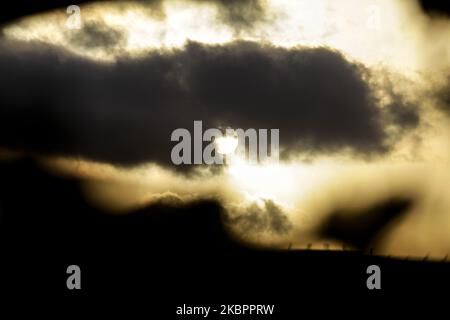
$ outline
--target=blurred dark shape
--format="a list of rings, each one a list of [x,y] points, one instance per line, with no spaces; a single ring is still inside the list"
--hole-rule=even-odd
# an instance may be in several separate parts
[[[2,211],[0,229],[2,236],[9,237],[9,243],[27,249],[33,247],[50,251],[64,242],[67,252],[82,251],[95,248],[102,252],[127,247],[126,251],[138,253],[142,251],[156,251],[162,248],[171,248],[178,251],[201,252],[229,248],[233,246],[226,235],[221,222],[222,208],[218,203],[211,201],[200,201],[187,204],[181,203],[157,203],[133,212],[119,215],[108,214],[89,205],[81,194],[77,180],[56,177],[40,169],[32,160],[22,160],[17,162],[0,163],[0,200]]]
[[[76,180],[54,176],[43,170],[31,160],[24,159],[16,162],[0,162],[0,292],[7,293],[10,298],[16,295],[23,300],[24,293],[36,293],[32,300],[67,297],[72,304],[74,296],[89,297],[139,297],[145,299],[153,314],[159,308],[166,314],[175,305],[193,301],[229,303],[233,301],[248,301],[249,297],[256,303],[280,303],[280,313],[290,306],[298,306],[298,295],[285,288],[298,288],[316,298],[336,300],[344,288],[359,291],[366,291],[365,281],[367,264],[376,264],[388,271],[383,274],[384,290],[403,290],[414,278],[414,289],[445,287],[449,284],[449,264],[418,261],[402,261],[365,255],[357,251],[312,250],[254,250],[230,241],[222,226],[222,209],[216,202],[204,201],[190,204],[166,203],[155,204],[122,216],[110,215],[92,207],[84,200]],[[74,263],[82,269],[82,290],[75,292],[66,289],[66,268]]]
[[[323,222],[318,231],[319,236],[327,237],[342,241],[359,249],[364,250],[377,246],[379,237],[388,226],[405,214],[412,205],[412,201],[408,199],[392,198],[360,212],[350,212],[346,210],[339,210],[328,215]]]
[[[438,13],[445,14],[449,16],[450,16],[450,3],[449,1],[437,0],[420,0],[420,2],[422,9],[426,12],[424,13],[431,14]]]

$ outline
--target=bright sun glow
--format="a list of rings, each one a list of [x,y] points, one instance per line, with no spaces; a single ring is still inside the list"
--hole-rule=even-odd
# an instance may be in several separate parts
[[[216,140],[217,152],[224,155],[234,153],[238,145],[238,139],[237,137],[229,136],[224,136],[226,137],[221,137]]]

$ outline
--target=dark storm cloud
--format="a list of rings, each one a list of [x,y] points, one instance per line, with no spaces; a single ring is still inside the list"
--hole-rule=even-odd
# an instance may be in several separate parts
[[[264,200],[264,205],[263,207],[253,204],[244,208],[240,208],[230,209],[223,221],[230,226],[237,229],[241,234],[248,235],[256,233],[268,233],[280,235],[285,234],[292,229],[292,224],[282,209],[271,200]]]
[[[186,128],[193,132],[193,120],[203,120],[204,129],[221,126],[236,128],[280,128],[280,145],[287,155],[300,151],[312,154],[339,152],[344,148],[364,156],[380,154],[388,150],[384,119],[368,86],[361,76],[362,67],[349,62],[340,53],[324,48],[285,49],[244,42],[212,46],[190,43],[180,50],[156,51],[141,59],[124,58],[113,64],[103,64],[73,56],[51,47],[15,43],[3,41],[0,46],[0,145],[53,154],[75,156],[118,164],[135,164],[148,161],[171,165],[170,152],[174,144],[169,139],[175,128]]]
[[[241,43],[228,46],[216,47],[206,47],[190,45],[187,68],[188,81],[191,93],[202,100],[206,106],[216,106],[213,111],[218,115],[219,123],[225,125],[230,123],[240,128],[280,128],[281,144],[289,147],[289,151],[304,150],[329,152],[348,147],[362,153],[378,153],[386,150],[384,143],[385,134],[380,121],[381,115],[367,85],[362,79],[359,66],[348,62],[340,53],[325,48],[292,50],[270,47],[264,47],[251,43]]]

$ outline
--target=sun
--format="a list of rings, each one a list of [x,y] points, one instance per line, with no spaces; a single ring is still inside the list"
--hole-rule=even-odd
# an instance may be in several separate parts
[[[233,136],[225,136],[217,139],[216,139],[215,143],[217,147],[217,153],[225,155],[234,153],[238,145],[238,138]]]

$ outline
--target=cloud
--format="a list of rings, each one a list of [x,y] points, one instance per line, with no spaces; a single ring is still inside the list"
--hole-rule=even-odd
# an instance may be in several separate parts
[[[256,21],[263,18],[265,14],[264,6],[265,2],[264,0],[185,0],[195,3],[208,3],[216,5],[220,11],[220,16],[224,22],[228,23],[233,26],[240,27],[247,27],[252,25]],[[30,3],[26,0],[17,0],[21,5],[16,6],[21,10],[14,9],[10,10],[2,15],[0,21],[3,23],[20,17],[28,14],[32,14],[46,11],[54,9],[67,7],[73,4],[73,2],[65,0],[40,2]],[[156,8],[165,2],[169,2],[173,0],[137,0],[133,1],[125,1],[129,3],[139,3],[152,6]],[[91,2],[82,0],[77,2],[78,5],[82,5]],[[98,3],[107,1],[101,0],[97,0]]]
[[[192,130],[193,120],[202,120],[205,128],[224,126],[235,128],[280,128],[280,144],[285,156],[302,152],[317,154],[350,150],[365,157],[389,151],[383,115],[369,86],[363,78],[364,67],[348,61],[339,52],[326,48],[299,48],[289,49],[249,42],[235,42],[223,45],[205,45],[191,42],[181,49],[153,51],[143,58],[129,58],[125,56],[114,63],[100,63],[74,56],[51,46],[2,41],[0,53],[0,137],[0,142],[3,146],[60,155],[79,156],[94,160],[126,165],[148,162],[170,165],[171,133],[176,127]],[[400,110],[393,113],[395,125],[411,127],[410,114]]]
[[[94,49],[98,48],[107,52],[124,46],[126,42],[126,36],[123,31],[118,30],[101,23],[88,22],[88,23],[83,24],[81,30],[71,30],[67,34],[70,41],[81,48],[88,49]]]
[[[442,110],[448,114],[450,117],[450,74],[447,79],[447,80],[446,84],[439,89],[436,95],[438,100],[438,104]]]
[[[293,226],[283,209],[272,200],[263,200],[262,206],[256,203],[243,207],[236,206],[228,208],[224,221],[227,225],[232,227],[233,230],[244,236],[253,236],[256,234],[268,233],[274,235],[284,235],[292,230]]]
[[[369,221],[347,219],[353,210],[342,209],[336,202],[343,193],[343,203],[368,202],[372,197],[387,198],[393,185],[400,189],[425,187],[423,180],[411,184],[409,180],[418,169],[410,169],[400,177],[396,165],[390,172],[378,171],[376,160],[368,165],[373,176],[364,177],[354,164],[347,168],[349,173],[333,180],[343,153],[351,156],[350,161],[355,163],[368,158],[383,161],[408,160],[411,149],[414,162],[420,158],[415,152],[440,157],[446,144],[437,139],[429,141],[427,133],[443,140],[442,129],[432,115],[435,105],[428,93],[435,90],[434,81],[440,80],[442,68],[448,66],[446,32],[447,21],[426,20],[413,3],[404,6],[404,16],[394,1],[380,1],[380,28],[369,27],[368,1],[318,2],[317,10],[302,10],[294,0],[277,6],[278,1],[266,1],[208,0],[190,1],[179,7],[175,1],[166,0],[168,6],[158,6],[163,1],[146,1],[157,6],[141,6],[134,2],[95,4],[82,8],[84,26],[80,31],[64,29],[67,16],[63,11],[29,18],[5,28],[5,37],[23,40],[28,43],[0,40],[0,146],[60,156],[67,161],[82,159],[83,164],[66,170],[80,174],[86,199],[106,210],[125,212],[160,200],[178,208],[186,201],[216,199],[228,209],[232,203],[241,203],[227,217],[229,224],[245,234],[292,235],[290,219],[303,232],[305,216],[330,215],[332,230],[326,235],[364,248],[378,230],[371,230]],[[256,169],[227,167],[217,175],[198,175],[189,179],[159,165],[170,166],[171,131],[179,127],[192,131],[193,120],[203,120],[204,127],[263,128],[279,128],[283,160],[307,154],[319,163],[317,171],[303,162],[284,163],[275,168],[260,166]],[[360,209],[361,217],[383,216],[389,206],[374,211]],[[448,104],[448,92],[444,89],[438,95],[444,110]],[[271,198],[258,205],[249,203],[249,199],[261,196]],[[337,187],[336,195],[324,196],[328,183]],[[199,3],[218,5],[219,12],[202,7]],[[133,169],[120,166],[153,162]],[[322,160],[334,162],[332,167],[321,167]],[[353,187],[350,181],[352,177],[363,178]],[[405,87],[399,77],[415,83]],[[256,25],[273,15],[278,19]],[[321,16],[328,23],[319,28]],[[379,62],[385,66],[385,70],[377,69]],[[251,38],[259,42],[237,41]],[[422,139],[428,143],[416,148]],[[431,75],[426,86],[422,81]],[[275,203],[287,204],[283,209]]]
[[[268,19],[268,14],[266,10],[266,0],[185,0],[188,2],[199,4],[211,4],[216,6],[218,10],[218,16],[221,22],[230,26],[237,31],[244,29],[250,29],[254,27],[256,23]],[[162,3],[169,3],[173,0],[137,0],[136,3],[151,5],[155,8],[159,8],[163,13]]]
[[[220,10],[220,17],[222,21],[233,27],[238,30],[252,28],[257,22],[265,20],[268,18],[268,14],[265,9],[265,0],[199,0],[202,2],[216,3]]]

